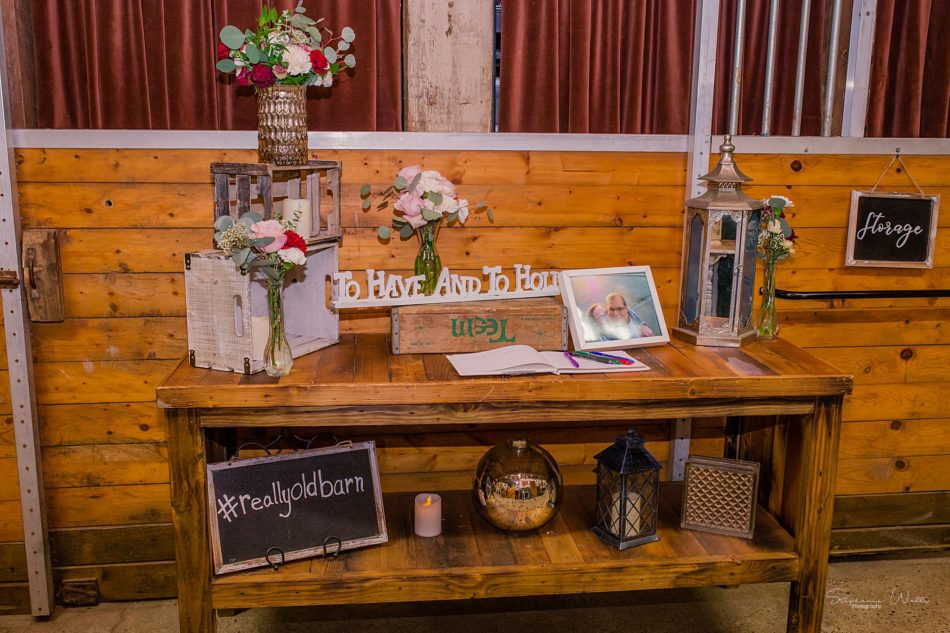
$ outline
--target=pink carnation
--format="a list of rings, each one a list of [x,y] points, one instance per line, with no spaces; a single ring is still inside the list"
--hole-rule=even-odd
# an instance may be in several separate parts
[[[270,243],[260,249],[266,253],[272,253],[282,249],[286,243],[288,238],[285,234],[285,230],[281,224],[275,220],[269,220],[252,224],[251,231],[255,238],[273,237],[275,239]]]

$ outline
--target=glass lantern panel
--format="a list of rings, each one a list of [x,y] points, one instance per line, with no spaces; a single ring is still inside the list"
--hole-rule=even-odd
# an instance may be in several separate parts
[[[621,515],[619,491],[620,487],[619,474],[602,465],[598,465],[598,495],[596,515],[596,525],[611,534],[620,536],[620,519]]]
[[[735,292],[733,274],[736,262],[736,234],[737,228],[735,219],[728,215],[722,215],[719,219],[712,223],[709,238],[709,255],[706,290],[707,295],[704,307],[704,316],[714,317],[718,325],[727,325],[722,319],[728,321],[731,316],[733,300]]]
[[[631,474],[624,477],[625,502],[624,507],[624,531],[622,535],[623,540],[631,539],[646,533],[655,532],[656,520],[656,510],[658,503],[658,473],[653,470]]]
[[[689,226],[689,239],[687,247],[687,262],[681,300],[683,325],[694,324],[698,317],[700,270],[703,243],[704,225],[701,215],[697,214],[692,219]]]
[[[739,334],[751,328],[751,321],[754,297],[754,289],[758,235],[760,231],[760,211],[756,210],[750,213],[745,232],[745,250],[743,262],[739,317]]]

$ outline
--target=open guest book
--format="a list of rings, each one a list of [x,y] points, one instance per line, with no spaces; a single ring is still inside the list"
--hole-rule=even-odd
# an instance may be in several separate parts
[[[630,365],[607,364],[585,358],[575,357],[568,358],[563,351],[538,351],[527,345],[514,345],[483,352],[447,355],[449,361],[461,376],[515,375],[536,374],[561,374],[645,371],[651,368],[620,350],[611,351],[610,355],[632,361]],[[578,363],[578,368],[571,362],[571,358]]]

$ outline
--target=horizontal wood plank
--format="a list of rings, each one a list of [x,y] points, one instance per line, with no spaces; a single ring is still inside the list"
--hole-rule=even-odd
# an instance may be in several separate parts
[[[142,442],[163,442],[165,438],[165,420],[160,410],[151,402],[133,403],[122,402],[109,404],[81,404],[47,405],[39,407],[41,441],[43,446],[57,446],[123,444]]]
[[[41,362],[98,361],[179,359],[187,353],[187,325],[185,319],[176,317],[166,318],[159,317],[147,318],[117,318],[68,319],[59,323],[34,323],[32,327],[34,360]]]
[[[948,475],[950,471],[950,455],[935,455],[893,458],[841,459],[838,466],[836,494],[841,495],[939,491],[947,489]]]
[[[168,483],[167,451],[164,444],[110,444],[106,445],[45,447],[42,455],[46,488],[87,487],[138,484]]]
[[[179,362],[170,360],[146,360],[142,361],[96,361],[49,363],[38,363],[34,365],[37,399],[40,404],[63,404],[125,402],[146,402],[154,399],[156,387],[172,372]]]
[[[872,528],[876,527],[942,524],[950,524],[950,491],[933,492],[839,496],[835,498],[833,528]]]
[[[853,395],[845,399],[843,414],[843,421],[880,420],[881,412],[886,412],[898,420],[937,418],[946,414],[950,400],[950,394],[942,383],[920,383],[916,384],[890,384],[858,385],[854,387]]]
[[[95,578],[98,583],[100,601],[123,601],[165,599],[175,597],[177,592],[176,581],[176,566],[174,561],[163,562],[67,567],[54,568],[54,582],[58,584],[65,580]]]
[[[172,524],[160,523],[129,526],[107,526],[103,527],[58,529],[50,531],[50,551],[53,565],[57,567],[99,565],[122,563],[172,561],[175,557]]]
[[[878,457],[890,457],[895,458],[905,456],[950,454],[950,420],[946,419],[896,420],[845,422],[842,426],[839,459]],[[947,484],[950,489],[950,473],[947,473]]]
[[[144,484],[137,485],[72,488],[52,488],[47,491],[48,518],[50,529],[76,527],[128,525],[166,523],[172,519],[168,484]],[[3,519],[0,515],[0,525]]]

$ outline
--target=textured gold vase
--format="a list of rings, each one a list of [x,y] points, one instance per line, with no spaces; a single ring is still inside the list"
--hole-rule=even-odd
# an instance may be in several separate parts
[[[307,162],[308,141],[307,136],[306,86],[293,86],[285,85],[257,89],[259,153],[259,161],[279,165],[299,165]]]

